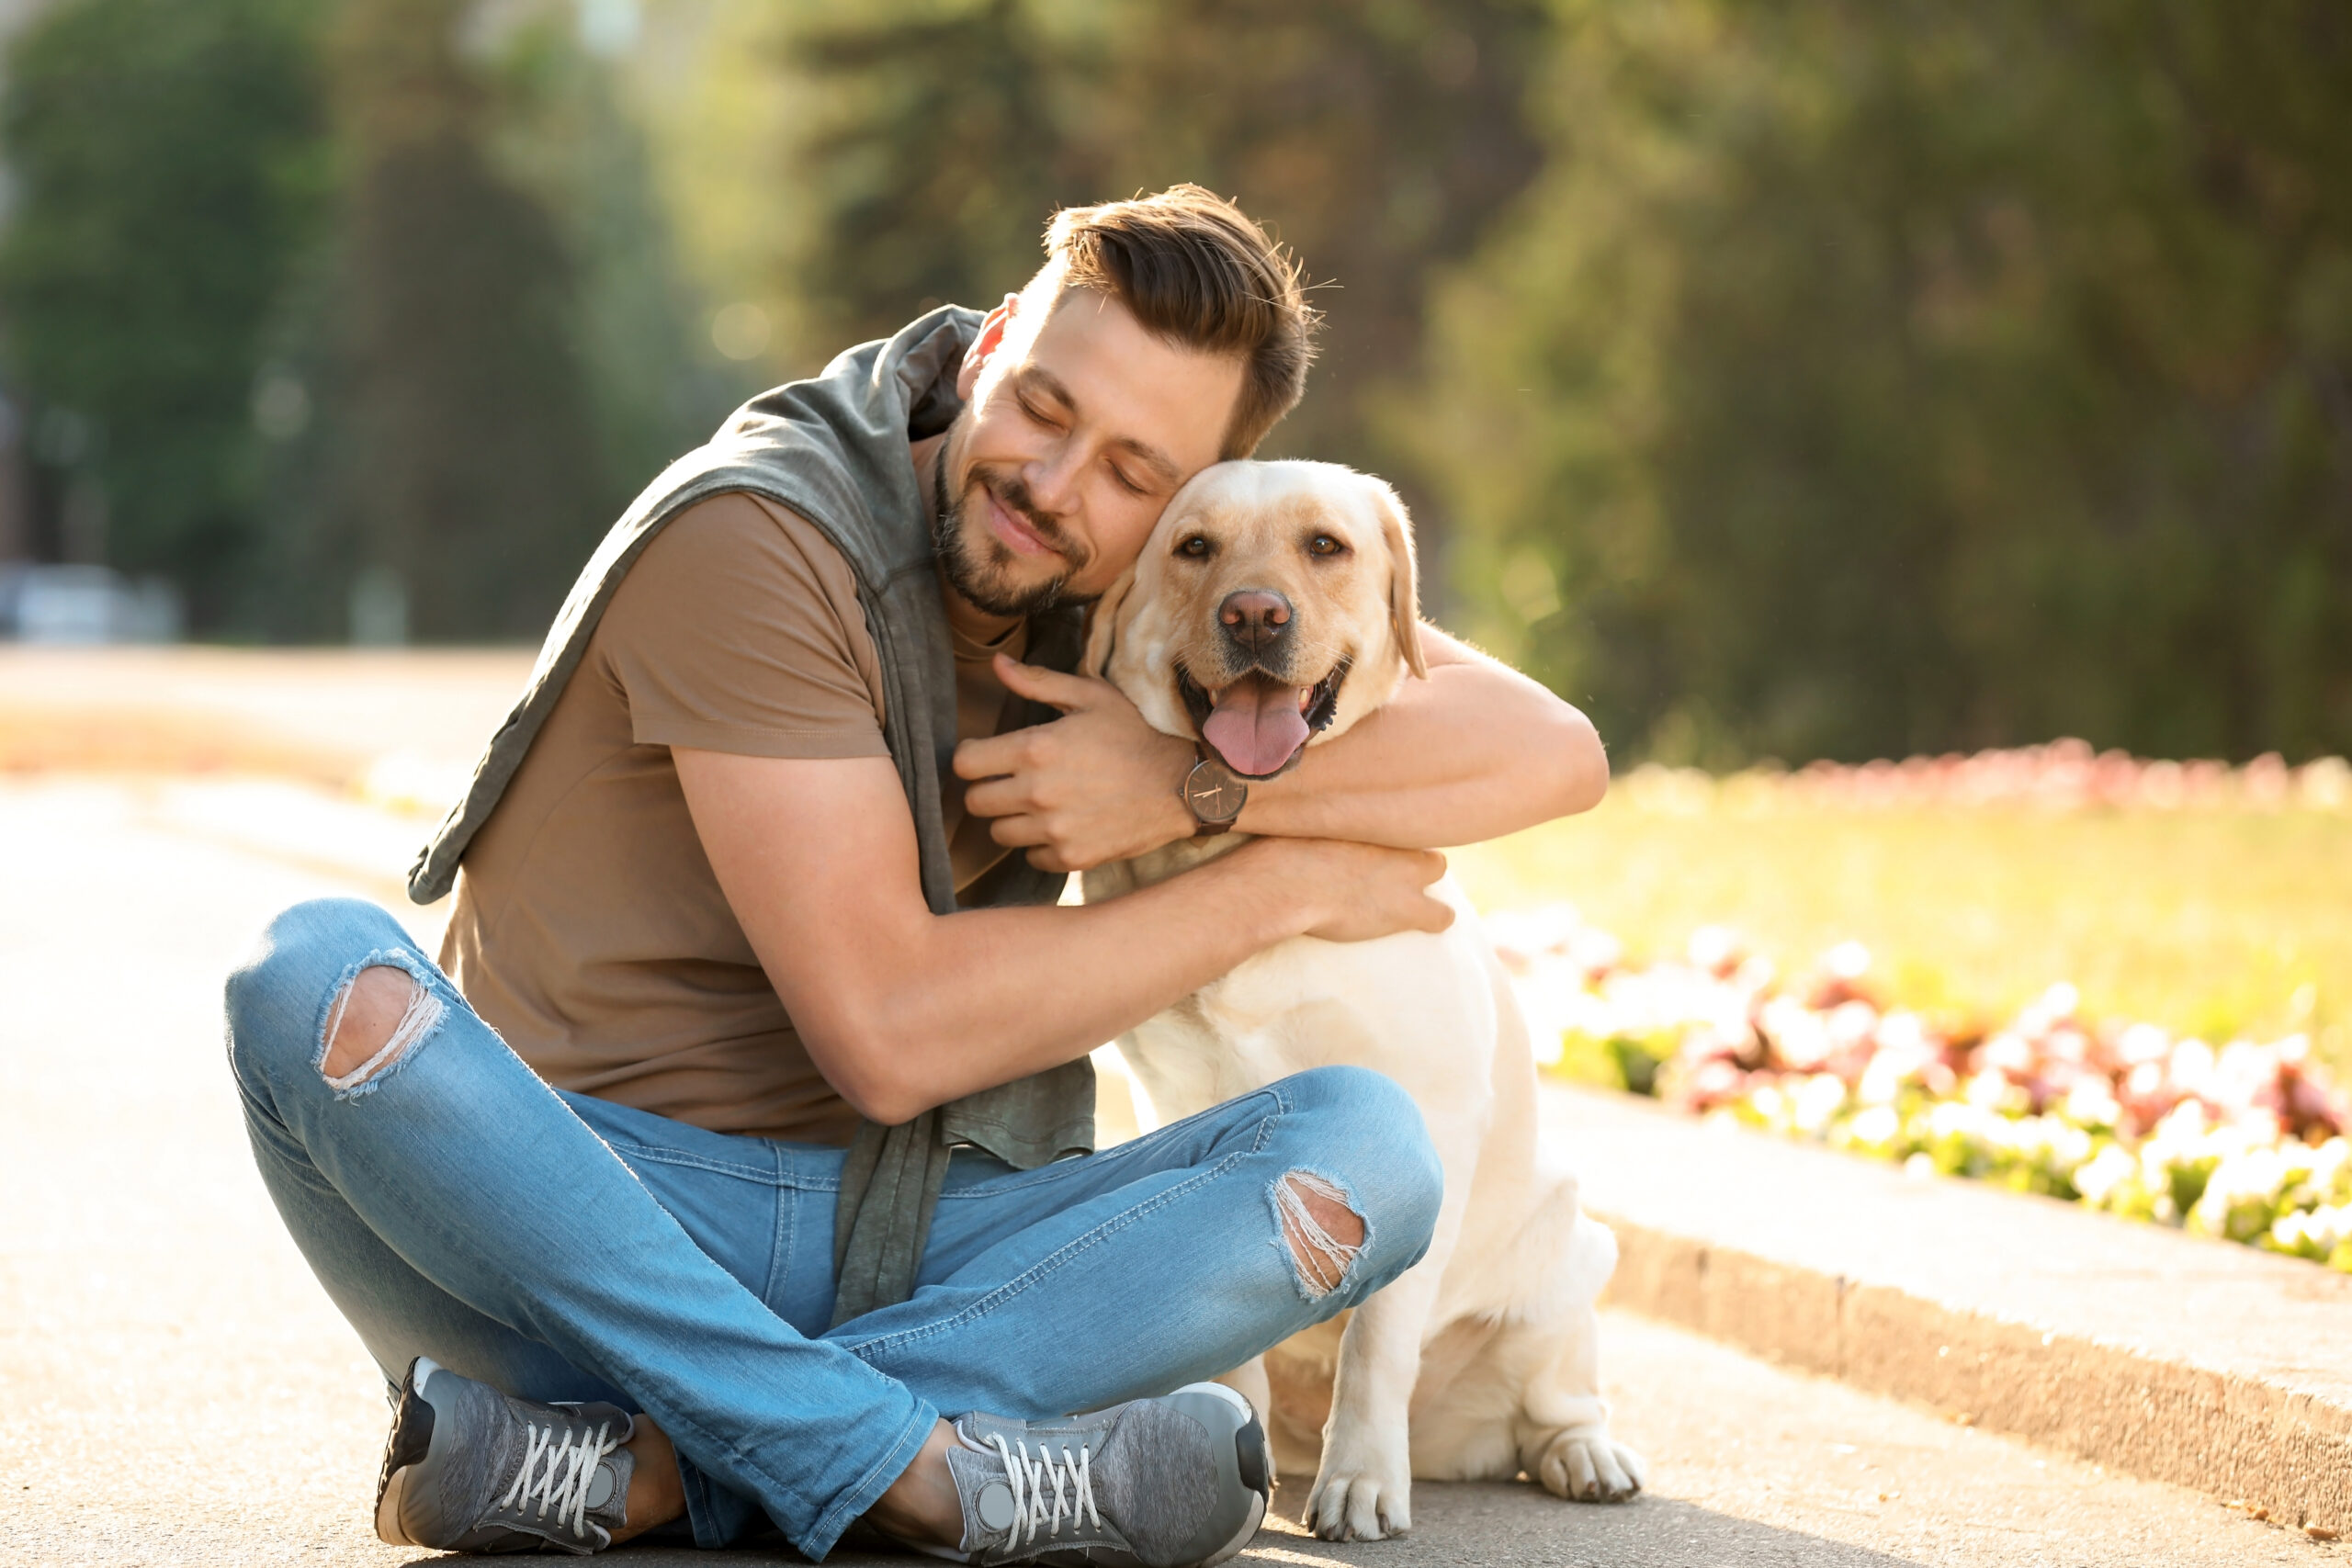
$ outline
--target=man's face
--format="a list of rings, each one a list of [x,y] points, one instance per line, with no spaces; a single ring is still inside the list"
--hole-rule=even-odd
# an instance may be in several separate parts
[[[1114,298],[1087,290],[1062,290],[1043,323],[1020,321],[1018,297],[992,314],[960,373],[958,389],[968,403],[945,441],[935,483],[940,554],[950,586],[977,607],[992,615],[1019,615],[1098,597],[1135,559],[1167,502],[1191,476],[1216,461],[1242,386],[1244,362],[1174,345],[1149,333]]]

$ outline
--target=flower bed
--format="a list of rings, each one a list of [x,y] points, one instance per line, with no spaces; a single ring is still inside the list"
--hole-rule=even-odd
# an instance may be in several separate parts
[[[2213,1046],[2145,1024],[2083,1020],[2074,987],[2060,984],[1999,1028],[1953,1023],[1894,1006],[1871,984],[1869,953],[1853,942],[1831,949],[1813,972],[1784,984],[1770,963],[1720,926],[1696,931],[1682,960],[1630,964],[1619,942],[1558,906],[1492,917],[1487,923],[1524,1008],[1549,1072],[1656,1096],[1675,1106],[1930,1171],[1985,1179],[2120,1214],[2319,1260],[2352,1273],[2352,1108],[2309,1059],[2306,1037]]]
[[[1698,769],[1642,764],[1618,782],[1639,804],[1669,811],[1699,809],[1719,798],[1751,807],[1786,802],[1852,811],[1996,807],[2063,812],[2100,809],[2352,812],[2352,764],[2339,757],[2322,757],[2290,768],[2278,753],[2267,753],[2237,768],[2213,760],[2146,760],[2118,750],[2098,752],[2076,738],[2040,745],[1851,764],[1817,761],[1793,772],[1766,765],[1718,779]]]

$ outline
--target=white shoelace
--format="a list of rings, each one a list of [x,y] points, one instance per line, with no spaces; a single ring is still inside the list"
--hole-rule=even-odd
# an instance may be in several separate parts
[[[1102,1524],[1091,1489],[1089,1447],[1078,1447],[1074,1460],[1065,1457],[1058,1461],[1044,1442],[1037,1444],[1039,1458],[1027,1459],[1023,1445],[1009,1445],[1001,1435],[990,1438],[1005,1465],[1015,1510],[1008,1546],[1018,1549],[1025,1539],[1034,1541],[1042,1534],[1057,1537],[1066,1512],[1075,1530],[1082,1518],[1091,1518],[1098,1529]]]
[[[528,1506],[535,1498],[538,1504],[537,1517],[544,1519],[552,1507],[559,1524],[568,1526],[577,1537],[587,1538],[588,1530],[584,1517],[588,1493],[598,1464],[622,1445],[618,1439],[608,1439],[609,1421],[601,1425],[594,1439],[582,1435],[577,1443],[568,1428],[560,1446],[556,1445],[556,1427],[540,1427],[526,1422],[526,1457],[501,1506]]]

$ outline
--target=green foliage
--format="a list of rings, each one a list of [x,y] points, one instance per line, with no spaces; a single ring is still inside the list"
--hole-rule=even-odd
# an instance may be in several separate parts
[[[250,411],[264,329],[323,214],[332,169],[310,58],[312,8],[295,0],[73,0],[44,14],[12,48],[0,132],[19,195],[0,251],[0,300],[12,367],[37,403],[85,434],[47,455],[102,487],[110,516],[105,552],[115,565],[177,578],[199,619],[217,619],[253,558],[255,465]]]
[[[930,303],[989,304],[1024,283],[1042,259],[1039,240],[1051,209],[1193,180],[1234,197],[1305,255],[1328,319],[1323,353],[1305,403],[1268,447],[1395,469],[1396,453],[1370,428],[1367,410],[1419,355],[1423,279],[1435,263],[1468,254],[1487,220],[1533,175],[1536,152],[1516,108],[1542,14],[1516,0],[1401,0],[1397,3],[1136,0],[1083,8],[1044,0],[972,0],[949,6],[903,0],[854,12],[816,7],[790,33],[786,54],[793,89],[818,100],[788,163],[808,180],[812,211],[792,275],[825,353],[896,327]],[[1433,510],[1423,520],[1430,536],[1442,530]]]
[[[1457,562],[1487,635],[1593,709],[1620,748],[1721,764],[1760,754],[1860,757],[2071,732],[2157,754],[2313,752],[2352,746],[2352,188],[2341,176],[2352,156],[2352,19],[2317,0],[2242,13],[2151,0],[2052,8],[2012,1],[1972,7],[1668,0],[1637,7],[1562,0],[1551,69],[1530,107],[1549,148],[1544,175],[1503,236],[1442,290],[1430,385],[1393,423],[1468,535]]]
[[[339,242],[329,342],[331,413],[340,451],[322,494],[324,525],[356,540],[359,563],[398,572],[409,590],[411,629],[423,638],[538,636],[605,525],[591,408],[574,334],[574,273],[560,231],[545,209],[490,163],[485,90],[454,53],[458,0],[345,0],[332,58],[352,168]]]
[[[548,213],[557,226],[572,282],[571,333],[593,412],[604,513],[614,513],[675,457],[706,440],[727,413],[768,381],[756,373],[720,364],[702,331],[703,303],[684,280],[673,226],[657,185],[648,141],[612,64],[587,52],[578,39],[578,9],[568,3],[529,17],[480,67],[488,77],[492,104],[487,147],[491,164]]]
[[[1083,83],[1102,69],[1102,39],[1091,30],[1055,26],[1023,0],[985,0],[967,6],[886,5],[854,11],[815,6],[791,32],[787,57],[797,85],[822,95],[790,162],[808,182],[804,197],[818,216],[794,267],[794,284],[826,345],[820,357],[851,343],[891,333],[921,310],[949,301],[989,307],[1035,271],[1043,221],[1055,207],[1090,198],[1100,173],[1072,127],[1084,118]]]
[[[536,638],[593,542],[630,492],[707,430],[745,389],[700,363],[689,348],[696,306],[674,276],[639,134],[614,98],[610,74],[571,39],[568,6],[514,17],[458,54],[462,6],[447,0],[353,0],[327,8],[283,0],[68,0],[30,29],[12,52],[5,120],[7,157],[24,189],[0,258],[10,373],[61,429],[93,431],[72,482],[100,485],[113,516],[103,558],[128,570],[166,572],[191,593],[194,625],[207,634],[339,639],[356,572],[390,568],[407,582],[410,629],[424,639]]]
[[[915,0],[650,8],[633,60],[593,58],[570,0],[56,0],[12,48],[0,138],[21,195],[0,245],[0,316],[11,387],[95,441],[50,441],[44,480],[111,503],[110,563],[177,579],[206,634],[338,637],[356,571],[398,570],[422,637],[533,637],[594,536],[628,494],[748,389],[705,335],[709,303],[738,300],[783,331],[769,370],[803,372],[942,299],[985,305],[1027,278],[1050,209],[1193,179],[1236,197],[1306,258],[1329,326],[1306,400],[1267,449],[1351,461],[1403,483],[1422,528],[1432,607],[1591,708],[1620,753],[1710,764],[1932,750],[2075,734],[2156,754],[2352,750],[2352,20],[2321,0],[2227,15],[2193,0],[2097,0],[2072,7],[1688,0]]]

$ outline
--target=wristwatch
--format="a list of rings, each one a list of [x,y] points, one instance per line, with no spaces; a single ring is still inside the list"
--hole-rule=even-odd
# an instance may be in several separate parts
[[[1178,794],[1195,819],[1194,838],[1212,837],[1230,830],[1248,801],[1248,784],[1203,747],[1199,758],[1179,784]]]

